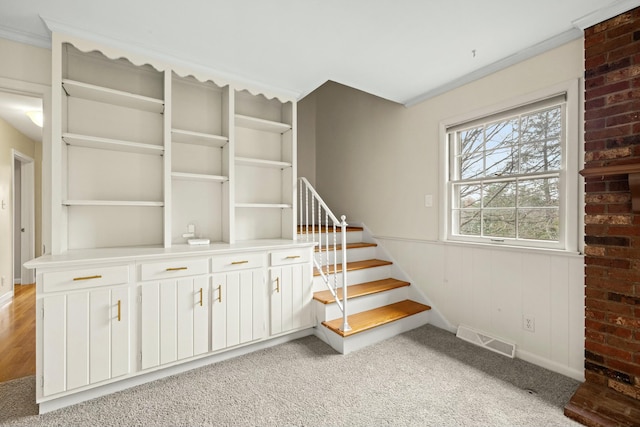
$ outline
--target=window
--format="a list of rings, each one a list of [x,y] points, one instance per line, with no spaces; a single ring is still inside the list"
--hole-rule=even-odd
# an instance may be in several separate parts
[[[563,94],[494,114],[468,121],[446,128],[448,148],[448,239],[452,240],[536,247],[565,248],[566,232],[565,212],[567,187],[564,181],[566,175],[567,123],[566,96]]]

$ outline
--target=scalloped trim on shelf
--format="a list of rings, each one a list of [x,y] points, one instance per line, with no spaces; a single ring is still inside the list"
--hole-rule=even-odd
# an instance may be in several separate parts
[[[83,53],[98,51],[110,59],[124,59],[137,66],[148,65],[160,72],[171,71],[181,77],[191,76],[201,82],[210,81],[222,88],[228,86],[236,90],[246,90],[253,95],[262,95],[269,99],[277,99],[281,102],[296,102],[303,94],[284,89],[269,87],[254,81],[239,78],[236,76],[207,68],[179,59],[158,51],[132,46],[127,42],[97,35],[45,16],[40,16],[52,34],[52,47],[66,42],[71,44]]]

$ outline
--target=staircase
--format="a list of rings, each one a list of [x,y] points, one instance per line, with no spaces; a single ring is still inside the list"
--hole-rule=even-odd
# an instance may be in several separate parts
[[[341,253],[342,245],[328,246],[316,249],[316,258],[329,257],[326,272],[331,280],[337,280],[339,286],[336,290],[336,296],[329,290],[318,269],[314,270],[313,301],[316,319],[316,335],[340,353],[346,354],[428,323],[430,306],[416,301],[417,292],[409,282],[393,278],[396,268],[389,258],[365,232],[363,227],[350,227],[346,228],[347,276],[347,299],[348,305],[347,315],[349,330],[344,330],[342,312],[338,302],[342,300],[342,264]],[[343,241],[339,231],[337,241]],[[306,234],[303,227],[298,233]]]

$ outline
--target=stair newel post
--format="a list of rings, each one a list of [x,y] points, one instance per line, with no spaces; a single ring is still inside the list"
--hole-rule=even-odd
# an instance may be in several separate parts
[[[343,320],[342,331],[346,332],[347,331],[352,330],[348,323],[347,312],[347,297],[348,299],[347,290],[347,241],[346,234],[348,225],[346,221],[346,216],[342,214],[341,219],[341,237],[342,245],[341,249],[342,255],[342,293],[343,297],[342,301],[343,309]]]

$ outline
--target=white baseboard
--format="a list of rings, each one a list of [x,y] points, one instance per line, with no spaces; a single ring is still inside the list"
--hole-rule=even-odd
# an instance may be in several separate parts
[[[0,306],[4,305],[4,304],[9,302],[13,299],[13,295],[14,295],[12,290],[11,290],[4,294],[5,295],[0,296]]]
[[[539,356],[520,349],[516,348],[516,352],[515,357],[544,368],[576,380],[581,382],[585,381],[584,370],[576,370],[548,359]]]

